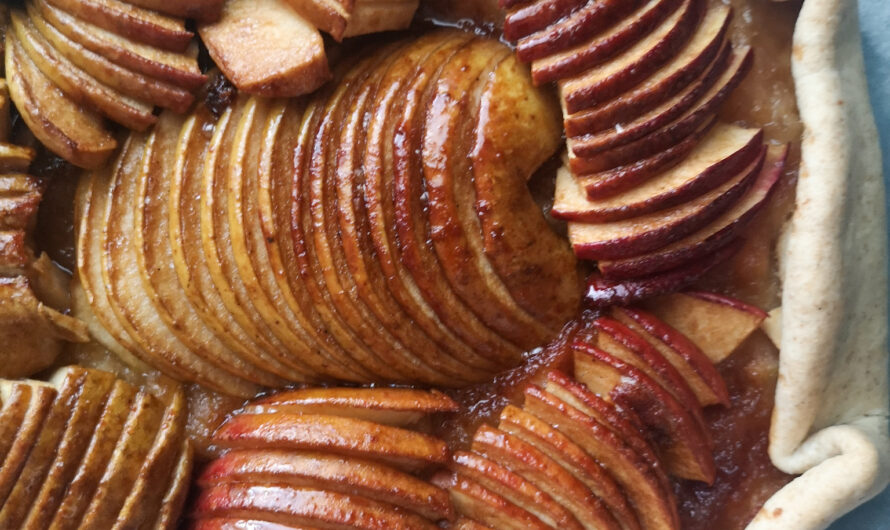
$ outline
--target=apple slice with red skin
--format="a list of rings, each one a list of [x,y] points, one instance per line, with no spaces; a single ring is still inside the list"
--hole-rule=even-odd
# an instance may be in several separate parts
[[[599,499],[603,502],[623,530],[637,530],[641,528],[633,509],[629,504],[623,491],[612,476],[578,445],[557,429],[528,412],[509,404],[500,415],[499,429],[510,434],[535,448],[559,464],[581,482]]]
[[[355,0],[354,8],[350,16],[349,21],[343,34],[344,38],[388,31],[401,30],[409,28],[420,3],[419,0],[392,0],[388,1],[372,0]]]
[[[300,390],[285,391],[251,402],[243,411],[273,410],[297,414],[317,414],[349,417],[397,427],[409,426],[416,423],[429,414],[456,412],[459,406],[448,396],[435,390],[430,391],[396,388],[309,388]]]
[[[144,130],[157,121],[153,113],[153,106],[131,98],[97,81],[75,66],[51,46],[34,27],[22,10],[14,10],[10,12],[11,22],[10,31],[14,32],[19,43],[37,67],[49,79],[74,102],[85,107],[92,108],[112,120],[134,130]]]
[[[616,124],[626,123],[649,111],[675,95],[697,79],[722,55],[731,53],[732,45],[727,41],[728,25],[718,26],[700,24],[698,29],[686,46],[669,62],[631,91],[593,108],[564,116],[564,127],[569,138],[614,128]],[[719,8],[715,8],[714,13],[719,12]]]
[[[556,196],[552,212],[554,217],[571,221],[592,222],[610,222],[635,217],[675,206],[715,188],[745,169],[758,157],[764,156],[763,129],[746,129],[732,125],[719,124],[715,127],[682,163],[660,174],[633,188],[606,198],[590,199],[580,182],[565,172],[559,174],[557,179]]]
[[[259,484],[276,484],[299,488],[312,488],[365,498],[393,505],[435,521],[453,518],[453,510],[446,492],[424,481],[385,465],[357,458],[344,458],[340,455],[306,452],[292,452],[269,450],[239,450],[230,452],[212,462],[205,468],[197,482],[200,487],[211,487],[218,484],[238,483]]]
[[[389,464],[401,469],[413,471],[445,463],[449,457],[448,447],[443,442],[430,436],[412,431],[351,418],[306,414],[270,413],[266,414],[238,414],[226,421],[214,435],[214,443],[225,448],[259,448],[328,451],[347,456],[365,458]]]
[[[523,507],[513,503],[469,477],[461,473],[453,473],[447,474],[441,473],[433,477],[433,483],[444,489],[448,490],[453,504],[458,514],[462,517],[469,518],[499,530],[547,530],[552,528]]]
[[[117,146],[117,142],[105,128],[100,116],[91,111],[83,109],[71,100],[37,68],[11,31],[6,37],[5,69],[11,97],[22,118],[32,133],[50,150],[78,167],[93,168],[102,166]]]
[[[721,57],[711,70],[706,72],[701,83],[680,93],[662,107],[655,109],[635,122],[626,125],[625,132],[607,132],[600,135],[578,137],[569,141],[570,147],[575,155],[582,158],[594,158],[601,153],[620,148],[636,141],[645,140],[647,132],[654,137],[683,138],[695,131],[714,114],[740,83],[751,69],[753,62],[753,53],[750,47],[738,49],[725,63]]]
[[[203,20],[216,20],[220,15],[224,0],[178,0],[174,3],[167,0],[128,0],[131,4],[181,18]]]
[[[662,356],[672,364],[687,382],[702,406],[717,404],[729,406],[729,396],[726,384],[710,359],[689,339],[653,315],[640,309],[627,307],[615,307],[610,312],[611,316],[635,332],[660,352]]]
[[[731,257],[741,249],[743,241],[738,239],[697,261],[670,270],[646,277],[623,280],[606,280],[598,273],[593,273],[588,280],[588,285],[584,300],[588,306],[595,309],[601,309],[616,305],[629,305],[659,295],[683,290],[717,266]]]
[[[46,0],[32,0],[33,4],[46,21],[71,40],[121,66],[151,77],[191,90],[197,90],[208,78],[200,72],[197,60],[197,43],[193,43],[184,53],[172,52],[143,44],[119,35],[71,15],[53,6]]]
[[[587,4],[585,0],[538,0],[531,2],[527,2],[523,5],[513,6],[507,10],[504,23],[504,37],[511,42],[515,42],[531,34],[544,29]]]
[[[232,517],[234,518],[222,518],[202,519],[192,522],[190,526],[191,530],[243,530],[247,529],[254,530],[315,530],[319,527],[313,527],[304,525],[296,526],[292,524],[282,524],[266,521],[254,519]]]
[[[712,483],[717,472],[707,436],[687,409],[655,380],[650,377],[643,371],[599,349],[583,343],[575,343],[575,377],[592,391],[607,399],[620,403],[636,411],[649,428],[654,441],[659,446],[667,471],[676,477]]]
[[[174,530],[180,526],[180,517],[183,511],[190,490],[192,474],[195,459],[193,449],[190,441],[186,440],[183,444],[178,461],[173,469],[171,478],[163,497],[160,508],[154,526],[159,530]]]
[[[458,451],[452,457],[451,469],[459,475],[473,480],[483,487],[499,494],[512,503],[525,509],[551,528],[565,528],[575,530],[581,530],[583,527],[573,515],[555,499],[532,483],[513,471],[477,453]]]
[[[397,510],[395,507],[360,497],[309,488],[298,488],[279,485],[255,485],[234,483],[217,485],[203,490],[195,501],[192,516],[196,519],[238,517],[255,518],[286,525],[290,527],[306,525],[327,528],[411,528],[434,530],[438,528],[434,523],[416,515]]]
[[[181,52],[186,49],[195,35],[186,29],[184,20],[171,17],[119,0],[45,0],[54,6],[74,16],[90,22],[107,30],[143,43],[176,52]]]
[[[783,171],[787,149],[768,148],[765,163],[760,175],[751,188],[735,205],[709,224],[692,234],[667,246],[650,253],[618,260],[600,260],[597,265],[603,277],[609,280],[620,280],[646,276],[670,270],[706,257],[724,247],[736,238],[764,206],[770,198]]]
[[[699,0],[683,0],[682,4],[669,16],[658,19],[661,25],[608,61],[592,68],[577,72],[573,77],[559,76],[559,87],[568,115],[597,105],[629,90],[656,72],[680,52],[696,29],[701,16],[704,3]],[[536,82],[541,79],[540,74],[535,77]]]
[[[532,386],[526,390],[525,409],[547,423],[553,425],[604,467],[621,486],[634,508],[643,528],[672,529],[679,527],[679,518],[671,490],[666,487],[667,480],[660,468],[653,468],[650,462],[640,455],[610,429],[576,408],[547,392]]]
[[[532,62],[532,73],[537,85],[548,83],[579,74],[590,68],[607,61],[654,33],[663,22],[671,17],[683,4],[682,0],[636,0],[624,2],[607,1],[590,3],[547,28],[518,41],[517,54],[523,61]]]
[[[519,475],[548,495],[569,511],[584,528],[592,528],[608,530],[619,530],[619,526],[601,500],[596,497],[591,490],[558,463],[533,446],[506,432],[483,425],[474,435],[472,449],[476,452]]]
[[[719,363],[728,357],[752,333],[757,329],[768,316],[766,312],[756,307],[738,300],[712,293],[689,292],[673,294],[655,299],[643,306],[662,320],[695,343],[713,363]]]
[[[15,425],[16,429],[12,441],[0,466],[0,508],[4,504],[9,494],[13,489],[20,474],[28,459],[30,452],[34,448],[54,405],[58,392],[51,384],[27,381],[20,384],[27,384],[31,389],[28,409],[22,421]]]

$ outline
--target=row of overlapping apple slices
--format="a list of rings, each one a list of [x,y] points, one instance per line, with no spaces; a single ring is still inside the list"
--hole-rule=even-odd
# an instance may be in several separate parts
[[[215,62],[242,88],[260,90],[266,95],[297,95],[313,91],[330,78],[321,29],[339,40],[347,36],[408,27],[419,0],[227,0],[187,0],[171,2],[160,0],[27,0],[24,9],[13,9],[7,30],[5,66],[14,102],[31,131],[47,148],[74,165],[85,168],[101,167],[118,146],[111,123],[140,132],[156,123],[155,107],[185,112],[206,80],[198,65],[199,46],[183,17],[197,18],[199,31]],[[274,78],[265,75],[262,64],[275,71]]]
[[[686,293],[656,299],[646,308],[615,308],[604,317],[578,319],[552,346],[574,354],[574,379],[556,370],[537,375],[525,390],[523,407],[509,405],[501,412],[499,425],[478,428],[468,449],[451,453],[445,443],[431,434],[433,422],[457,410],[457,404],[440,392],[390,388],[320,388],[280,392],[253,402],[231,415],[211,438],[222,454],[202,470],[197,479],[198,495],[186,510],[194,528],[369,528],[436,528],[447,520],[454,528],[529,529],[677,529],[679,521],[668,476],[711,482],[715,472],[710,438],[702,418],[702,406],[728,403],[727,389],[714,365],[727,357],[762,323],[765,313],[737,301],[704,293]],[[158,399],[104,372],[73,367],[60,370],[48,382],[0,381],[0,526],[6,528],[174,528],[191,483],[192,455],[185,431],[186,408],[180,391]]]

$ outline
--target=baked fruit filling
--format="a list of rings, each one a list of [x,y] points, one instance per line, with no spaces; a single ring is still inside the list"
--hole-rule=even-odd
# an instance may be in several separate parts
[[[26,0],[3,12],[5,79],[0,96],[0,389],[0,528],[296,528],[617,529],[744,528],[768,497],[792,479],[772,466],[766,452],[779,353],[765,332],[778,297],[773,248],[793,205],[801,133],[790,74],[791,34],[799,6],[742,0],[425,0]]]

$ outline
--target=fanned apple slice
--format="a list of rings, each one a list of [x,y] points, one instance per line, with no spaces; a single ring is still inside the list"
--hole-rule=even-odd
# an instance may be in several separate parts
[[[467,117],[478,114],[482,90],[488,77],[509,52],[499,41],[481,40],[460,50],[447,61],[431,86],[419,153],[423,180],[428,197],[427,208],[432,243],[441,264],[453,288],[487,325],[521,346],[532,347],[548,340],[554,332],[518,305],[485,254],[480,223],[475,210],[475,191],[467,173],[473,168],[466,154],[471,152],[473,124]]]
[[[254,519],[232,517],[234,518],[221,518],[203,519],[192,522],[190,527],[194,530],[243,530],[247,529],[254,530],[316,530],[318,527],[302,525],[296,526],[292,524],[281,524],[273,522]]]
[[[199,485],[205,487],[224,483],[278,484],[298,488],[315,488],[391,504],[435,521],[452,518],[453,510],[446,492],[424,481],[385,465],[356,458],[345,459],[338,455],[308,452],[290,452],[270,450],[243,450],[229,452],[206,467],[198,481]]]
[[[635,0],[626,2],[599,2],[591,3],[545,29],[520,40],[517,44],[517,53],[523,61],[532,62],[532,72],[537,84],[543,84],[579,74],[592,67],[605,62],[641,41],[658,35],[659,25],[670,19],[683,4],[681,0]],[[697,20],[682,23],[696,24]]]
[[[46,20],[34,4],[29,2],[27,6],[30,19],[39,32],[56,50],[73,64],[102,83],[131,97],[180,112],[185,112],[195,99],[189,90],[149,76],[144,75],[118,65],[103,56],[93,52],[67,37]]]
[[[153,445],[140,464],[138,476],[120,510],[113,530],[119,530],[136,527],[157,516],[162,507],[164,491],[159,485],[168,483],[176,468],[177,462],[184,452],[188,452],[188,442],[185,431],[188,412],[184,393],[178,388],[173,394],[166,408],[159,431]]]
[[[539,418],[510,404],[503,410],[500,416],[499,428],[530,445],[558,463],[586,486],[590,492],[603,502],[623,530],[637,530],[641,528],[636,516],[624,493],[613,477],[606,471],[587,453],[567,436]]]
[[[734,299],[710,293],[693,292],[673,294],[655,299],[644,306],[666,323],[687,337],[701,349],[713,363],[719,363],[730,355],[750,334],[754,332],[767,317],[767,313],[756,307]]]
[[[419,148],[422,125],[422,114],[431,81],[435,79],[437,70],[462,46],[469,45],[472,37],[462,32],[442,32],[435,34],[444,41],[432,51],[420,52],[413,60],[414,64],[406,66],[391,76],[395,85],[387,97],[391,109],[388,115],[375,115],[369,127],[372,135],[364,163],[369,184],[365,185],[365,199],[373,227],[371,231],[378,257],[387,275],[398,274],[408,289],[421,297],[448,327],[492,361],[501,366],[513,366],[519,359],[519,348],[486,326],[452,288],[433,249],[427,244],[430,229],[424,209],[419,163],[415,153]],[[375,103],[378,109],[386,109],[381,103]]]
[[[449,397],[441,392],[394,388],[308,388],[299,390],[280,392],[268,397],[254,401],[242,410],[246,412],[257,412],[267,410],[300,414],[312,414],[331,415],[354,418],[397,427],[405,427],[416,423],[429,414],[456,412],[459,406]]]
[[[106,130],[99,116],[78,106],[64,95],[50,80],[46,78],[28,57],[12,32],[6,37],[5,68],[11,96],[24,121],[33,134],[52,151],[79,167],[94,168],[103,164],[117,146],[117,142]]]
[[[410,27],[420,2],[416,0],[355,0],[355,5],[343,34],[344,38],[389,31],[406,29]]]
[[[750,187],[760,172],[765,157],[761,155],[735,176],[718,187],[683,204],[664,210],[630,219],[605,223],[569,223],[569,236],[577,255],[585,259],[618,259],[646,253],[663,247],[685,237],[710,223],[737,203]]]
[[[561,139],[557,105],[543,93],[534,89],[527,70],[512,54],[504,59],[492,73],[481,97],[471,153],[477,215],[480,223],[485,255],[518,305],[552,330],[560,329],[578,309],[578,299],[576,261],[564,238],[553,232],[525,184],[534,172],[556,151]]]
[[[52,516],[48,527],[60,530],[72,530],[78,527],[89,504],[121,434],[137,392],[136,388],[118,379],[110,392],[84,455],[76,472],[71,479],[62,499],[54,513],[48,514]]]
[[[564,123],[567,136],[572,137],[593,133],[613,128],[617,124],[628,123],[673,97],[700,77],[717,58],[731,49],[731,44],[727,42],[727,35],[732,12],[728,7],[717,6],[710,9],[687,45],[675,57],[629,93],[622,94],[614,99],[590,109],[565,116]]]
[[[152,10],[187,19],[208,20],[216,20],[220,14],[224,0],[178,0],[174,3],[167,0],[128,0],[131,4]]]
[[[597,394],[635,410],[647,426],[652,429],[654,438],[658,442],[668,472],[677,477],[712,483],[717,472],[707,437],[688,410],[654,379],[641,370],[600,349],[584,344],[575,343],[575,377]]]
[[[201,73],[197,60],[197,43],[192,43],[185,53],[170,52],[126,38],[76,17],[51,5],[48,0],[31,0],[45,20],[71,40],[121,66],[151,77],[191,90],[199,88],[206,80],[206,76]]]
[[[673,58],[685,45],[695,30],[700,19],[704,3],[700,0],[683,0],[681,5],[667,17],[659,18],[661,25],[608,61],[588,69],[576,71],[574,77],[559,76],[559,88],[568,114],[572,114],[609,100],[621,93],[628,91],[648,77]]]
[[[46,0],[56,7],[82,19],[87,20],[107,30],[156,47],[180,52],[186,49],[194,35],[186,29],[184,20],[168,17],[120,0]]]
[[[784,161],[787,154],[787,148],[781,149],[770,148],[760,175],[751,188],[735,205],[709,224],[691,235],[653,252],[620,260],[600,260],[597,265],[604,278],[611,280],[621,280],[636,277],[641,277],[670,270],[703,258],[719,250],[737,238],[739,234],[757,214],[769,199],[784,169]]]
[[[556,54],[584,41],[613,27],[625,24],[621,19],[637,9],[642,0],[607,0],[593,3],[570,0],[541,0],[509,12],[504,23],[504,33],[507,38],[516,42],[517,56],[524,62],[530,62]]]
[[[30,399],[27,411],[22,421],[15,426],[14,437],[0,466],[0,507],[2,507],[12,490],[41,434],[42,430],[52,411],[58,392],[53,386],[47,383],[28,381],[19,384],[26,384],[31,388]]]
[[[117,516],[138,476],[141,466],[133,462],[143,462],[150,451],[156,437],[163,424],[164,406],[157,399],[143,391],[139,391],[132,404],[130,412],[113,452],[108,458],[106,467],[99,481],[90,503],[84,512],[82,523],[83,527],[112,528],[117,520]]]
[[[636,452],[621,439],[594,419],[549,393],[531,387],[526,393],[525,408],[543,421],[554,426],[581,447],[604,467],[621,486],[633,506],[643,528],[650,529],[673,529],[679,527],[679,519],[671,491],[663,486],[666,482],[659,470],[653,469],[650,463]]]
[[[545,29],[555,22],[563,18],[586,5],[586,0],[539,0],[508,7],[504,23],[504,37],[514,42],[538,31]],[[500,2],[500,7],[505,8],[504,2]],[[612,0],[613,3],[620,3],[620,0]]]
[[[23,172],[27,170],[36,155],[33,148],[4,143],[0,143],[0,171],[7,172]]]
[[[725,383],[713,364],[694,343],[653,315],[636,308],[615,307],[611,310],[610,315],[636,333],[659,351],[663,357],[671,363],[683,377],[695,394],[700,404],[704,406],[715,404],[729,405],[729,397]]]
[[[312,92],[331,78],[322,39],[315,27],[280,0],[232,0],[224,3],[221,18],[216,22],[199,24],[199,32],[215,62],[232,82],[241,90],[269,97],[291,97]]]
[[[456,511],[463,517],[467,517],[499,530],[548,530],[550,527],[522,506],[517,505],[461,473],[456,473],[449,476],[438,475],[433,478],[433,482],[439,486],[448,490]]]
[[[652,178],[632,189],[601,199],[590,199],[579,182],[564,173],[558,176],[553,215],[558,218],[575,221],[606,222],[619,220],[646,214],[673,206],[715,188],[740,172],[759,156],[763,156],[763,129],[749,129],[727,124],[718,124],[681,164]]]
[[[474,451],[507,468],[526,479],[566,508],[584,528],[591,529],[616,530],[620,527],[601,500],[596,497],[591,490],[558,463],[532,445],[503,431],[483,426],[474,434],[472,447]]]
[[[418,64],[444,47],[452,47],[471,38],[460,33],[437,32],[417,39],[385,70],[376,92],[370,101],[362,152],[355,154],[361,159],[352,161],[363,168],[361,186],[357,193],[362,199],[354,208],[363,214],[356,217],[357,222],[366,223],[363,229],[357,229],[369,270],[375,274],[380,290],[387,290],[398,303],[410,319],[441,347],[469,367],[480,368],[473,371],[481,377],[497,369],[497,364],[479,354],[486,353],[488,345],[481,340],[469,341],[463,327],[458,325],[462,315],[447,317],[457,329],[447,326],[434,308],[426,302],[415,281],[407,272],[399,259],[390,231],[394,225],[391,194],[392,183],[391,154],[387,152],[387,145],[391,140],[394,103],[409,81],[409,73],[416,71]],[[444,294],[430,292],[428,296],[443,298]]]
[[[190,440],[185,440],[178,459],[172,472],[168,486],[164,493],[154,526],[157,530],[173,530],[178,527],[180,523],[179,519],[185,505],[189,491],[194,463],[194,454]]]
[[[584,136],[569,141],[570,147],[575,155],[585,158],[594,158],[600,153],[625,146],[634,141],[639,141],[640,136],[657,128],[651,135],[658,137],[675,138],[686,137],[706,122],[742,81],[753,64],[753,54],[751,48],[743,48],[736,51],[727,62],[721,63],[720,57],[714,68],[706,73],[702,83],[677,95],[675,100],[666,103],[667,108],[660,107],[643,116],[633,123],[626,124],[626,132],[606,133],[602,135]]]
[[[201,519],[227,517],[253,517],[290,526],[317,525],[324,528],[412,528],[431,530],[438,528],[435,524],[416,515],[397,510],[393,506],[358,497],[322,490],[273,485],[222,484],[203,490],[195,502],[194,517]]]
[[[453,525],[454,530],[493,530],[488,526],[468,518],[464,517],[460,517]]]
[[[0,403],[2,407],[0,411],[0,466],[4,461],[15,441],[17,432],[24,421],[32,399],[32,388],[26,383],[7,381],[0,381]]]
[[[355,0],[349,0],[348,3],[341,0],[285,0],[292,8],[316,28],[329,34],[337,41],[341,41],[351,16],[351,8]]]
[[[452,457],[451,469],[461,476],[471,479],[483,487],[499,494],[509,501],[524,508],[549,527],[581,530],[583,527],[571,513],[550,495],[511,470],[477,453],[458,451]]]
[[[450,455],[444,442],[430,436],[408,430],[386,426],[352,418],[305,414],[269,413],[265,414],[239,414],[232,417],[221,426],[214,436],[215,443],[224,448],[258,448],[304,450],[332,452],[346,456],[353,456],[383,462],[408,471],[418,470],[445,463]]]

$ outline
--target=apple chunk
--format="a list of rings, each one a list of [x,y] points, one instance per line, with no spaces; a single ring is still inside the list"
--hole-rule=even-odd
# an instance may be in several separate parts
[[[381,32],[406,29],[410,26],[419,5],[419,0],[355,0],[355,5],[342,37],[351,37]]]

